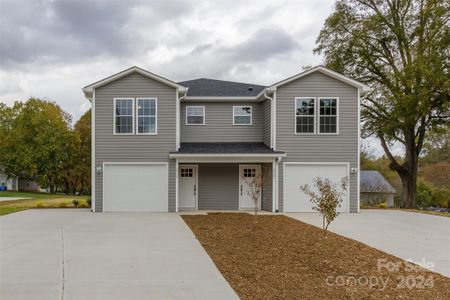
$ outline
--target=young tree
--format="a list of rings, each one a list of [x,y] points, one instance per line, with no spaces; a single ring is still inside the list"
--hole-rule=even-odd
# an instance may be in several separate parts
[[[328,18],[318,37],[315,52],[324,54],[326,65],[330,68],[361,81],[373,87],[373,92],[364,98],[362,103],[363,133],[367,136],[373,135],[378,138],[390,162],[390,167],[398,173],[402,180],[403,192],[403,207],[416,207],[416,184],[418,165],[418,159],[428,132],[449,121],[450,85],[449,67],[450,45],[450,1],[436,0],[338,0],[334,11]],[[390,145],[395,142],[403,145],[405,156],[403,162],[398,161],[391,151]]]
[[[308,184],[302,185],[300,188],[305,194],[309,196],[310,200],[313,205],[313,209],[317,211],[321,214],[322,218],[322,226],[326,236],[329,224],[338,216],[337,208],[341,206],[343,196],[346,192],[348,187],[348,177],[342,177],[339,188],[337,183],[333,183],[327,178],[316,177],[313,182],[314,186],[317,190],[317,192],[313,191]]]
[[[249,188],[247,191],[248,194],[251,198],[254,204],[254,215],[257,216],[258,207],[258,203],[262,196],[262,193],[264,185],[265,169],[263,164],[261,167],[261,172],[255,174],[255,176],[251,177],[244,177],[244,180]]]

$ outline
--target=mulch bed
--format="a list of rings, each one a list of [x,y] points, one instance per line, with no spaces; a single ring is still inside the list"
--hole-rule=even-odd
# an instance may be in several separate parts
[[[408,270],[412,265],[396,257],[353,240],[331,233],[325,238],[321,229],[284,216],[262,215],[256,217],[246,213],[221,213],[204,215],[182,215],[184,220],[195,234],[220,271],[241,299],[450,299],[450,278],[419,268],[419,270]],[[379,268],[379,259],[384,259],[390,266]]]

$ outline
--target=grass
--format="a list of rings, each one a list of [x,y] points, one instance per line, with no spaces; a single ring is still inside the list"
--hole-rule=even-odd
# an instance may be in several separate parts
[[[432,215],[445,217],[449,217],[450,219],[450,213],[442,212],[429,211],[425,210],[415,209],[400,209],[398,210],[411,212],[418,213]]]
[[[437,216],[448,217],[450,218],[450,213],[442,212],[438,212],[425,210],[417,209],[395,208],[384,208],[373,206],[361,206],[361,209],[372,209],[391,210],[405,211],[408,212],[419,213],[424,214]]]
[[[24,192],[4,191],[0,191],[0,198],[3,197],[24,197],[34,199],[50,199],[66,197],[71,197],[69,196],[57,194],[42,193],[32,192]]]
[[[55,194],[39,193],[16,192],[8,191],[0,191],[0,200],[1,200],[1,197],[26,197],[32,199],[27,199],[6,201],[0,201],[0,210],[0,216],[28,209],[37,208],[73,208],[75,207],[72,202],[74,198],[75,199],[79,200],[81,205],[85,207],[87,206],[86,200],[88,196],[75,196]]]
[[[188,215],[182,216],[220,271],[241,299],[450,299],[450,279],[421,268],[412,269],[410,264],[396,257],[353,240],[329,232],[326,240],[321,229],[285,216],[275,215],[261,215],[257,217],[247,214],[240,213],[224,214]],[[402,284],[402,278],[408,279],[407,287]],[[396,269],[388,268],[396,265]]]

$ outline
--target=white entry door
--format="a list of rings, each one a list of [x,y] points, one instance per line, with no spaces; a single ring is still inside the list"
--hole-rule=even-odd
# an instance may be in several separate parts
[[[254,209],[255,207],[255,203],[251,195],[252,189],[252,183],[255,179],[261,175],[261,165],[240,165],[239,168],[240,175],[239,176],[239,209],[245,210]],[[261,194],[260,192],[257,206],[259,210],[261,207]]]
[[[198,183],[197,176],[197,172],[198,168],[197,165],[179,165],[179,210],[197,210],[197,199],[198,191],[197,187]]]

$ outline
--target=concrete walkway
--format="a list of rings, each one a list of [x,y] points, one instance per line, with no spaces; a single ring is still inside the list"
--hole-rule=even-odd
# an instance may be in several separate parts
[[[212,261],[178,214],[112,213],[92,213],[87,210],[45,210],[41,209],[20,212],[0,217],[1,234],[0,247],[0,300],[13,299],[239,299],[217,269]]]
[[[403,211],[391,210],[361,210],[360,214],[340,214],[334,222],[330,225],[329,230],[341,235],[357,240],[363,243],[401,258],[406,260],[411,259],[416,262],[430,262],[434,264],[433,270],[445,276],[450,277],[450,218]],[[288,213],[286,215],[310,224],[321,227],[321,218],[319,214],[315,213]]]

